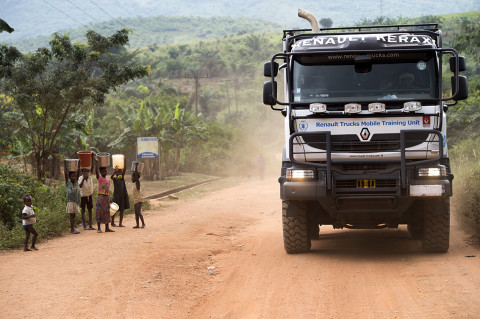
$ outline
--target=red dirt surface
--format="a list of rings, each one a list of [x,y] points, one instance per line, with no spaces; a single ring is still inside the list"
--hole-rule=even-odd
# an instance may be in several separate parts
[[[114,228],[116,232],[98,234],[94,231],[84,231],[79,235],[71,235],[39,244],[40,251],[25,252],[18,250],[0,253],[0,318],[285,318],[480,318],[480,251],[468,243],[466,236],[452,221],[451,250],[445,254],[423,254],[419,242],[412,240],[404,226],[397,230],[336,230],[322,225],[320,239],[312,242],[312,252],[289,256],[283,249],[281,213],[278,185],[273,177],[268,181],[246,180],[235,186],[210,193],[198,199],[183,199],[162,203],[162,207],[144,212],[147,229],[133,229],[133,214],[126,217],[126,228]]]

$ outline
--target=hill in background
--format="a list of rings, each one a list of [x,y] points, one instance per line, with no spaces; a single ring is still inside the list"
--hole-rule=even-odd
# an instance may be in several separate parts
[[[189,17],[150,17],[124,18],[93,24],[88,27],[103,35],[110,35],[122,28],[127,27],[132,30],[129,43],[131,49],[151,45],[178,44],[217,38],[233,35],[240,35],[246,33],[265,33],[281,31],[281,25],[270,22],[249,18],[240,18],[218,17],[211,18]],[[22,39],[8,43],[16,47],[23,52],[32,51],[40,47],[48,46],[50,35],[46,36],[38,36],[34,38]],[[61,33],[69,33],[72,41],[83,41],[84,37],[85,29],[81,28],[65,30]]]
[[[8,22],[16,31],[11,34],[0,33],[0,41],[10,42],[20,39],[36,37],[40,35],[49,36],[55,31],[80,28],[86,29],[97,23],[110,20],[117,30],[121,28],[123,23],[127,28],[133,28],[129,21],[118,18],[130,18],[160,16],[169,17],[230,17],[234,18],[245,17],[269,21],[280,25],[284,28],[301,27],[308,27],[308,23],[297,17],[297,8],[302,8],[312,12],[319,18],[331,18],[335,26],[349,25],[367,18],[371,19],[382,16],[395,18],[401,16],[414,17],[480,10],[480,0],[459,0],[455,1],[441,0],[405,0],[401,1],[387,0],[359,0],[355,1],[345,0],[327,1],[305,0],[292,1],[278,0],[265,0],[261,1],[247,0],[186,0],[182,1],[172,0],[2,0],[1,6],[0,17]]]

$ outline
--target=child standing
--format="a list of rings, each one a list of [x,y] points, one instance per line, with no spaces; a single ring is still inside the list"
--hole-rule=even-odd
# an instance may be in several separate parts
[[[101,223],[105,224],[105,232],[115,232],[109,228],[110,216],[110,202],[111,202],[109,194],[110,184],[110,180],[106,179],[107,173],[107,167],[101,167],[99,171],[98,157],[94,157],[96,164],[96,175],[98,182],[98,195],[96,205],[96,212],[97,230],[98,234],[102,232],[100,227]]]
[[[135,170],[136,171],[132,172],[131,180],[133,184],[132,191],[132,197],[134,202],[134,206],[135,214],[136,224],[137,225],[132,228],[140,228],[139,225],[139,219],[141,220],[142,224],[141,228],[145,228],[146,225],[145,225],[143,216],[141,212],[141,208],[143,203],[143,194],[141,190],[140,180],[139,182],[140,175],[138,172],[138,161],[135,165]]]
[[[119,207],[118,212],[119,210],[119,227],[125,227],[122,223],[123,221],[124,210],[131,208],[129,204],[129,199],[125,182],[126,160],[124,156],[124,166],[123,170],[119,169],[116,165],[115,170],[111,176],[113,182],[114,188],[113,200]],[[114,227],[118,226],[114,223],[115,215],[112,216],[111,225]]]
[[[80,192],[79,187],[77,183],[77,177],[80,173],[79,169],[77,172],[73,171],[67,172],[66,160],[65,162],[65,169],[66,191],[66,213],[70,215],[70,222],[71,234],[79,234],[80,232],[75,229],[75,214],[80,212],[79,208],[81,196],[80,198]]]
[[[90,171],[87,167],[82,169],[82,176],[79,177],[78,184],[80,189],[81,199],[81,205],[80,203],[81,211],[82,223],[85,230],[96,230],[92,225],[92,220],[93,198],[93,183],[90,172],[93,171],[93,159],[91,162],[91,166]],[[88,222],[89,226],[88,228],[85,219],[85,208],[87,207],[89,216],[88,217]]]
[[[35,245],[38,234],[33,226],[36,221],[34,210],[32,204],[32,197],[29,195],[25,195],[23,199],[25,206],[22,212],[22,221],[23,227],[26,233],[25,234],[24,247],[24,251],[39,250]],[[28,244],[30,233],[33,234],[32,242],[29,250]]]

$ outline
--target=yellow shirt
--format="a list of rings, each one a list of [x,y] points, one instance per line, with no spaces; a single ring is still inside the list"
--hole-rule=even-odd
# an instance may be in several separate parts
[[[136,183],[134,183],[132,189],[132,198],[135,204],[136,203],[143,202],[143,193],[141,187],[140,190],[137,190]]]

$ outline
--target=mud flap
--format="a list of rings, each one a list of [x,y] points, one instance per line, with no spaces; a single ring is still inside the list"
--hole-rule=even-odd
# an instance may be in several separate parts
[[[298,205],[293,204],[295,205],[290,204],[292,205],[288,205],[286,209],[286,217],[298,217],[302,215],[302,210],[301,206],[297,204]]]

